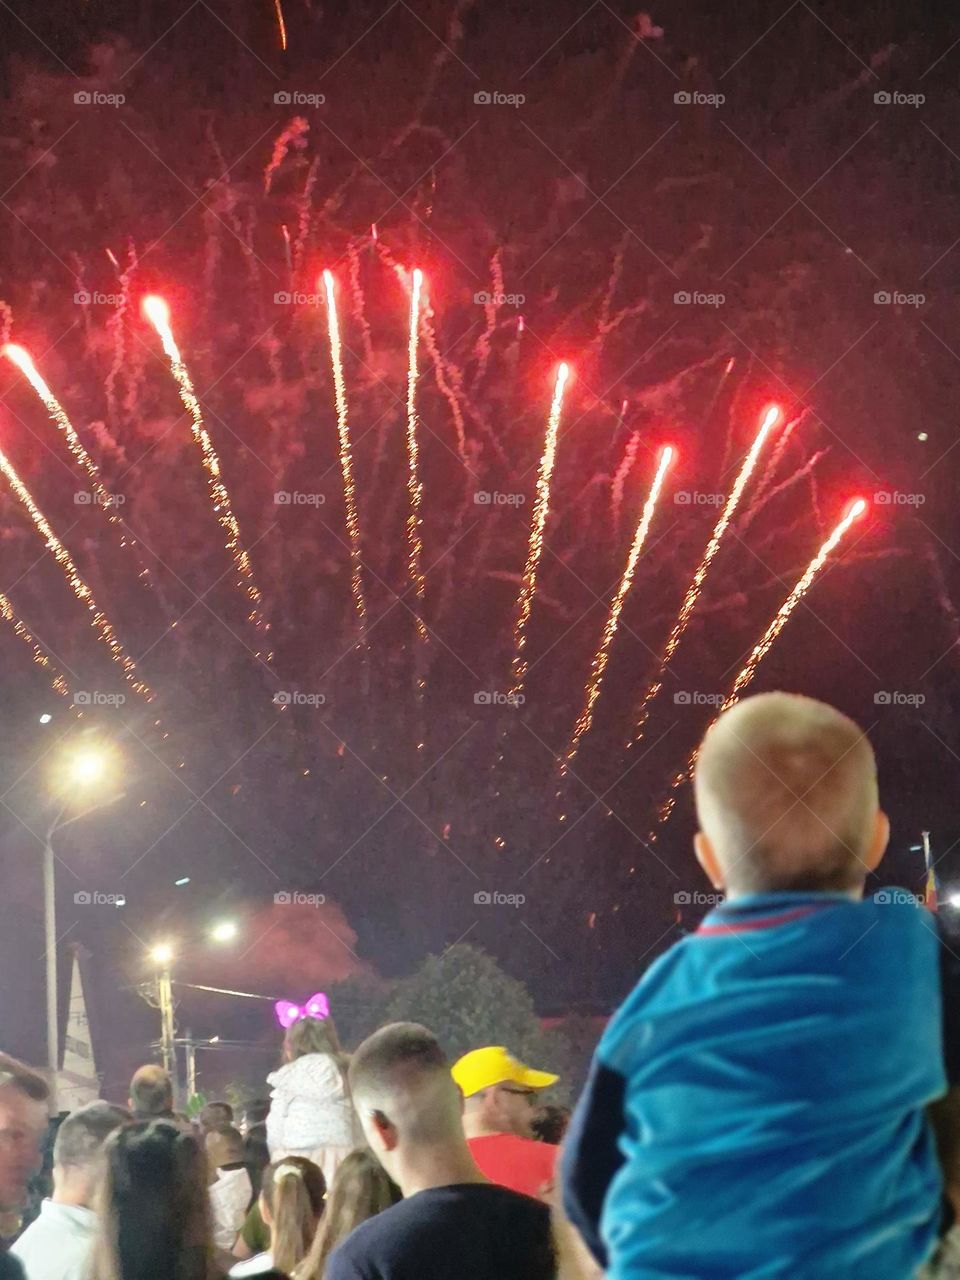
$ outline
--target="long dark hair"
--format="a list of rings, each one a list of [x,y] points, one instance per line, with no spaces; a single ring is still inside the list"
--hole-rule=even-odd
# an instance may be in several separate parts
[[[311,1245],[324,1209],[326,1186],[324,1175],[315,1163],[306,1158],[291,1156],[273,1163],[264,1171],[261,1195],[266,1201],[271,1220],[271,1253],[274,1267],[281,1272],[290,1274],[306,1255]]]
[[[209,1280],[215,1274],[208,1208],[206,1159],[196,1137],[165,1121],[136,1122],[118,1130],[105,1143],[106,1170],[99,1197],[97,1235],[90,1274],[96,1280]]]
[[[296,1280],[323,1280],[329,1256],[338,1243],[364,1221],[397,1203],[401,1197],[398,1189],[369,1150],[358,1149],[349,1153],[341,1163],[333,1179],[324,1216],[308,1254],[295,1273]]]

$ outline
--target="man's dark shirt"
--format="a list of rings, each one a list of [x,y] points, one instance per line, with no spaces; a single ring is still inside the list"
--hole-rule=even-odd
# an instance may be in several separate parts
[[[494,1184],[470,1183],[423,1190],[360,1225],[330,1256],[325,1280],[551,1280],[556,1275],[548,1209],[543,1203]]]

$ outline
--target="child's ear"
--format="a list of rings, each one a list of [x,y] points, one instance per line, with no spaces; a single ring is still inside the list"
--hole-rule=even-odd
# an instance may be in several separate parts
[[[698,831],[694,837],[694,849],[696,858],[715,889],[720,890],[725,889],[724,877],[717,857],[711,842],[704,832]]]
[[[888,816],[882,810],[878,810],[874,819],[874,828],[863,859],[868,871],[874,871],[882,859],[888,844],[890,833],[890,825]]]

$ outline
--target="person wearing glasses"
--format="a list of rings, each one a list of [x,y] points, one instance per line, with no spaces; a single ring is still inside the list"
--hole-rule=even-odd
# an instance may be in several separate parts
[[[463,1123],[471,1154],[481,1170],[490,1181],[535,1198],[545,1199],[552,1188],[558,1148],[534,1139],[534,1124],[539,1114],[541,1091],[557,1083],[558,1075],[532,1069],[516,1059],[502,1046],[488,1046],[468,1052],[453,1065],[452,1074],[465,1099]]]

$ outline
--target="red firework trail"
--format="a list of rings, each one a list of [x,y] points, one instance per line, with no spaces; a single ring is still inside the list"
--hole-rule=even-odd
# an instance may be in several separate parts
[[[744,690],[751,682],[760,663],[783,630],[793,611],[823,568],[828,558],[853,525],[867,510],[867,503],[861,498],[855,500],[827,538],[771,621],[764,634],[754,647],[734,681],[730,691],[711,723],[736,703]],[[677,789],[692,776],[699,751],[699,746],[692,752],[685,769],[676,775],[671,785],[671,792],[659,809],[657,825],[662,826],[670,816],[676,801]]]
[[[758,432],[737,476],[732,489],[682,603],[679,614],[664,648],[653,681],[642,699],[633,736],[629,746],[640,741],[653,702],[662,687],[665,672],[679,645],[695,607],[710,565],[718,550],[723,536],[738,505],[771,429],[782,415],[779,406],[770,406],[764,413]]]
[[[222,479],[220,460],[205,426],[200,405],[195,393],[189,373],[182,359],[171,328],[169,307],[163,298],[151,295],[143,299],[142,310],[145,317],[156,329],[179,390],[181,400],[190,417],[192,433],[201,451],[203,464],[207,475],[208,492],[215,514],[226,535],[226,546],[240,575],[241,587],[250,603],[249,619],[259,633],[267,634],[269,627],[262,612],[263,600],[254,577],[248,553],[243,546],[239,526],[232,509],[229,494]],[[270,662],[274,654],[266,653],[265,661]]]
[[[407,415],[408,483],[410,506],[407,522],[409,548],[408,559],[408,571],[417,601],[416,622],[418,635],[423,643],[428,640],[429,634],[422,616],[426,585],[422,567],[421,511],[422,485],[419,476],[418,422],[416,406],[416,391],[418,375],[418,341],[421,291],[423,280],[422,272],[416,268],[412,274],[408,347]]]
[[[640,553],[645,543],[667,471],[673,459],[674,451],[669,445],[662,449],[659,462],[628,556],[618,589],[613,598],[600,643],[592,662],[583,710],[573,732],[561,772],[565,773],[578,752],[581,739],[591,728],[594,707],[599,695],[612,644],[626,597],[632,584]]]
[[[543,549],[543,536],[549,508],[551,479],[555,461],[557,439],[565,385],[569,375],[568,365],[561,362],[557,371],[555,387],[538,474],[536,499],[532,516],[527,558],[518,603],[518,611],[514,634],[514,655],[512,665],[512,683],[510,695],[515,698],[521,692],[528,665],[523,656],[527,635],[526,630],[536,589],[538,567]]]

